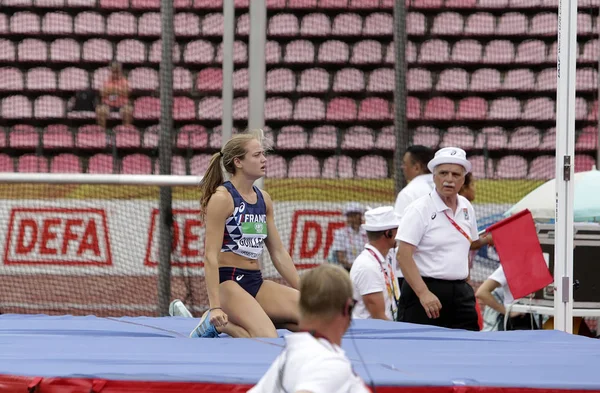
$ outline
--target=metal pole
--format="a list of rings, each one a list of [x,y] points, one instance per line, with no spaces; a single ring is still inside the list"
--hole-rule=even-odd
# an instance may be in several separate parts
[[[396,144],[393,157],[394,167],[394,182],[396,195],[405,186],[406,180],[400,168],[404,153],[410,142],[410,134],[407,125],[406,108],[407,102],[406,79],[407,67],[406,54],[406,6],[404,1],[396,0],[394,8],[394,28],[395,72],[395,89],[394,94],[395,98],[394,111],[394,127],[396,135]]]
[[[222,141],[223,145],[231,138],[233,126],[233,74],[234,70],[233,55],[234,37],[235,15],[235,7],[234,0],[223,0],[224,29],[223,34],[223,45],[222,49],[223,59],[222,69],[223,73],[222,98],[222,105],[223,109],[222,118]]]
[[[266,35],[266,4],[265,0],[251,0],[249,8],[250,23],[249,42],[249,81],[248,100],[249,104],[248,125],[248,129],[264,128],[265,86],[266,62],[265,57]],[[257,181],[256,185],[261,188],[263,187],[263,178]]]
[[[575,113],[576,64],[577,26],[577,0],[560,0],[558,18],[557,108],[556,121],[556,206],[554,284],[556,289],[554,299],[554,329],[572,333],[573,293],[572,286],[573,264],[573,224],[574,178]]]
[[[162,49],[160,69],[160,104],[161,108],[160,127],[159,149],[160,175],[171,175],[172,147],[172,136],[173,120],[172,116],[173,96],[173,61],[172,56],[174,36],[173,29],[173,0],[161,0]],[[159,253],[158,276],[158,312],[160,316],[167,316],[171,292],[171,255],[172,233],[172,187],[160,187],[159,214]]]

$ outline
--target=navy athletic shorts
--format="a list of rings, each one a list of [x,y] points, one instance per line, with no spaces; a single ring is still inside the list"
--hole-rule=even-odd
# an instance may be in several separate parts
[[[237,282],[242,288],[252,296],[255,298],[263,282],[261,270],[250,270],[231,267],[219,267],[219,271],[220,283],[230,280]]]

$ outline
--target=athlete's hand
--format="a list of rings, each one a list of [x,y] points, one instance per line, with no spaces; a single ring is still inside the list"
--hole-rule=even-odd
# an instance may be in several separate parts
[[[224,313],[222,309],[215,309],[210,312],[210,320],[211,324],[217,328],[221,328],[226,326],[228,322],[228,317],[226,313]]]
[[[429,318],[438,318],[440,315],[440,311],[442,307],[441,303],[437,297],[431,291],[427,290],[419,299],[426,313]]]

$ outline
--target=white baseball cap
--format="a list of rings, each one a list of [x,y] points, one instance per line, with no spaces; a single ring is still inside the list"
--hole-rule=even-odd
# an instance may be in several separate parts
[[[365,223],[361,226],[367,231],[381,231],[398,228],[400,221],[399,217],[395,214],[393,206],[384,206],[368,210],[365,214]]]
[[[365,212],[365,208],[359,203],[355,202],[350,202],[345,205],[344,210],[344,215],[346,215],[350,213],[358,213],[362,214]]]
[[[466,159],[466,153],[463,149],[455,147],[448,147],[440,149],[436,152],[434,158],[429,162],[427,166],[430,171],[434,172],[435,167],[442,164],[455,164],[460,165],[464,167],[467,173],[471,171],[472,167],[471,163]]]

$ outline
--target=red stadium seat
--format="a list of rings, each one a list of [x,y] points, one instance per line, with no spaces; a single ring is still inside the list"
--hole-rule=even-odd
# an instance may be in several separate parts
[[[60,154],[52,158],[50,164],[50,173],[81,173],[82,171],[81,163],[78,157],[74,154],[64,153],[65,154]]]
[[[375,155],[369,155],[361,157],[357,160],[356,167],[356,177],[361,178],[371,179],[388,178],[388,172],[387,163],[384,157]]]
[[[321,177],[326,178],[337,178],[348,179],[354,177],[354,173],[353,162],[351,158],[347,156],[343,155],[334,155],[336,156],[331,156],[325,159],[322,170]]]

